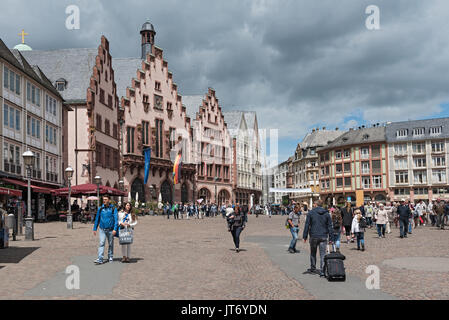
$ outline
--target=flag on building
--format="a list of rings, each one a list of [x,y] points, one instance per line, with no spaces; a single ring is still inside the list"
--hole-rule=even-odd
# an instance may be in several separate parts
[[[144,150],[145,158],[145,166],[144,185],[146,185],[148,180],[150,168],[151,150],[151,148],[147,148]]]
[[[174,184],[178,184],[179,182],[179,176],[180,172],[181,160],[182,155],[180,151],[177,156],[174,163],[173,172],[173,178]]]

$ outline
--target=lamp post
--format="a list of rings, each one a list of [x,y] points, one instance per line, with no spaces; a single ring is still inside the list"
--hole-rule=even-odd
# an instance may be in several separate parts
[[[121,180],[118,182],[119,186],[119,190],[123,192],[124,186],[124,182],[125,181]],[[120,207],[122,204],[122,196],[120,196],[119,199]]]
[[[97,186],[97,211],[100,207],[100,202],[99,193],[99,189],[101,182],[101,177],[97,175],[96,177],[95,175],[94,181]]]
[[[27,195],[28,199],[27,204],[27,210],[28,212],[27,217],[25,220],[26,224],[25,231],[25,240],[30,240],[30,241],[34,240],[34,229],[33,220],[31,212],[31,181],[30,183],[31,176],[31,172],[33,165],[34,167],[35,156],[33,152],[29,150],[25,151],[22,156],[23,157],[25,166],[27,169],[27,174],[28,184]]]
[[[220,179],[217,177],[214,178],[215,186],[215,203],[218,207],[217,191],[217,181]]]
[[[73,219],[71,209],[71,180],[74,171],[70,166],[66,168],[65,173],[68,183],[68,207],[67,224],[67,228],[69,229],[73,229]]]

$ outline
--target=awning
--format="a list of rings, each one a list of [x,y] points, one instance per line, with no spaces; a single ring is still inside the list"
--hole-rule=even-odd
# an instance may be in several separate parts
[[[22,191],[20,190],[11,189],[2,187],[0,187],[0,193],[1,195],[5,195],[18,196],[18,197],[22,196]]]
[[[24,187],[28,187],[28,183],[23,181],[12,179],[6,178],[2,178],[3,181],[9,183]],[[47,188],[38,186],[31,184],[31,187],[34,192],[44,193],[47,194],[51,194],[52,190],[52,189]]]
[[[85,184],[81,185],[71,186],[71,196],[93,195],[97,195],[97,184]],[[126,196],[126,193],[114,188],[105,186],[100,186],[99,191],[100,195],[107,194],[113,196]],[[54,195],[59,196],[68,196],[68,188],[63,188],[59,189],[53,190]]]

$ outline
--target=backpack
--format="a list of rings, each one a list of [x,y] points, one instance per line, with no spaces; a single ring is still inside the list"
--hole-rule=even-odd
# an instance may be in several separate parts
[[[359,222],[359,228],[366,228],[367,226],[367,225],[366,221],[364,217],[361,217],[360,221]]]

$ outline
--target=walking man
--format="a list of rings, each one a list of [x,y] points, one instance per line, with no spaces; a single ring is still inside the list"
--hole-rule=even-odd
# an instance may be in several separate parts
[[[104,250],[106,239],[108,240],[108,261],[113,263],[113,252],[114,236],[116,235],[118,228],[118,214],[116,208],[110,204],[110,199],[108,195],[103,195],[103,204],[98,210],[96,217],[94,226],[93,231],[94,237],[99,226],[100,229],[99,231],[100,241],[98,251],[98,258],[93,262],[96,264],[103,264],[103,260]]]
[[[311,268],[306,271],[309,273],[320,274],[321,277],[324,277],[324,258],[329,237],[333,234],[333,230],[331,217],[328,211],[323,208],[323,201],[318,199],[315,203],[316,207],[309,212],[306,219],[303,235],[304,242],[306,243],[309,235],[310,235],[310,256]],[[320,270],[316,270],[316,256],[318,246],[320,253]]]
[[[401,199],[400,204],[397,210],[398,218],[399,218],[400,230],[400,238],[407,238],[407,234],[408,230],[409,220],[411,216],[411,211],[409,206],[405,203],[405,199]]]
[[[437,216],[437,227],[444,230],[444,224],[445,210],[445,206],[444,201],[443,203],[439,197],[437,200],[437,202],[434,206],[434,210]]]
[[[289,247],[288,250],[289,253],[299,253],[299,250],[296,250],[296,246],[298,238],[299,229],[300,217],[301,214],[299,205],[295,205],[294,210],[290,213],[288,218],[288,222],[290,225],[290,230],[293,238],[292,239]]]

